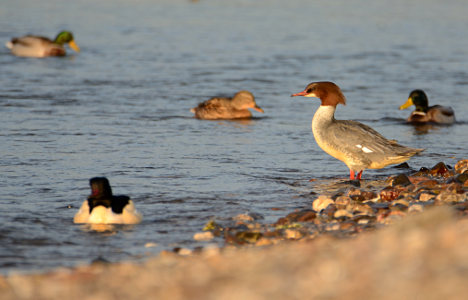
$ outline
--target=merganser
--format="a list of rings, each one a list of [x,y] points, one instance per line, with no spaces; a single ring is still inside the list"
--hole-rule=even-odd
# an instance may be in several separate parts
[[[24,57],[33,57],[40,58],[50,56],[65,56],[66,52],[63,45],[67,44],[78,53],[80,49],[74,40],[72,32],[66,31],[61,31],[53,41],[46,37],[31,35],[27,35],[22,37],[14,38],[10,41],[6,43],[6,47],[9,48],[14,55]]]
[[[417,89],[419,90],[414,90],[410,93],[409,97],[405,103],[398,108],[401,110],[405,109],[413,105],[415,105],[416,108],[407,119],[407,122],[414,123],[426,123],[430,122],[442,124],[453,124],[455,121],[455,117],[453,109],[451,107],[438,105],[428,107],[428,99],[424,91]]]
[[[407,160],[412,156],[424,150],[422,149],[411,148],[400,145],[394,141],[387,139],[370,127],[355,121],[347,120],[336,120],[334,116],[337,104],[346,104],[346,100],[339,87],[335,84],[331,82],[312,82],[303,91],[290,96],[318,97],[321,101],[321,105],[317,110],[312,121],[312,131],[318,145],[327,153],[335,158],[344,162],[348,167],[350,171],[350,180],[356,179],[360,181],[363,170],[368,169],[379,169],[388,165],[401,163]]]
[[[111,187],[107,178],[103,177],[95,177],[90,179],[91,195],[83,203],[81,207],[74,217],[74,223],[108,224],[137,224],[142,220],[142,216],[136,209],[131,198],[125,195],[113,196]]]
[[[252,118],[252,113],[247,109],[251,108],[262,113],[265,112],[256,104],[254,96],[251,92],[243,90],[235,94],[233,98],[227,98],[215,97],[201,103],[196,107],[191,109],[191,112],[194,113],[196,118],[209,120],[222,119],[233,119]]]

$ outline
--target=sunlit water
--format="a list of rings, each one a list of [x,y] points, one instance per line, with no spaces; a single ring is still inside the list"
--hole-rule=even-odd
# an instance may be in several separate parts
[[[468,17],[466,1],[310,1],[304,0],[282,1],[149,1],[36,1],[4,0],[0,6],[0,40],[4,43],[14,36],[31,33],[53,36],[61,29],[71,29],[82,52],[63,58],[29,59],[13,57],[4,46],[0,50],[0,152],[1,193],[0,222],[0,272],[40,270],[89,262],[100,257],[110,261],[141,260],[164,249],[201,246],[191,238],[209,219],[226,220],[240,213],[258,213],[264,217],[263,222],[271,222],[297,208],[309,207],[315,196],[348,177],[346,165],[324,153],[316,144],[310,129],[310,121],[320,102],[312,98],[289,98],[290,93],[301,91],[310,81],[331,80],[341,86],[348,100],[348,106],[338,106],[336,118],[359,120],[405,145],[426,148],[425,152],[409,161],[411,168],[430,167],[440,160],[450,164],[467,157],[468,135]],[[94,176],[108,176],[116,194],[130,194],[145,220],[135,227],[118,226],[103,234],[72,223],[73,216],[89,192],[88,179]],[[232,95],[241,88],[252,91],[266,114],[255,113],[255,119],[246,122],[200,121],[193,118],[188,109],[213,96]],[[459,123],[453,126],[435,127],[420,131],[403,123],[410,112],[397,110],[414,88],[424,88],[433,104],[450,105],[455,109]],[[363,182],[406,171],[391,168],[364,171]]]

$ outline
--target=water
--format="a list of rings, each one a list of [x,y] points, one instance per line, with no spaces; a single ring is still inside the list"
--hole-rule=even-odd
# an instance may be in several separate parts
[[[224,221],[240,213],[258,213],[264,216],[263,222],[271,222],[297,208],[310,207],[315,195],[347,178],[348,171],[345,165],[324,153],[315,143],[309,124],[319,101],[311,98],[289,98],[290,93],[301,91],[310,81],[331,80],[341,86],[348,100],[348,105],[338,107],[336,118],[359,120],[405,145],[427,149],[423,154],[410,160],[411,168],[430,167],[440,160],[450,164],[467,157],[468,123],[468,40],[466,36],[468,7],[464,1],[311,1],[304,0],[284,1],[162,1],[34,1],[4,0],[0,7],[0,40],[27,33],[55,36],[59,30],[70,28],[83,52],[63,58],[29,59],[13,57],[6,48],[0,48],[0,114],[2,130],[0,136],[1,207],[0,218],[0,272],[41,270],[90,262],[99,257],[112,261],[141,260],[164,249],[201,246],[191,238],[212,218]],[[129,194],[144,215],[144,221],[135,227],[119,226],[101,234],[72,223],[73,216],[89,192],[88,179],[95,176],[108,176],[116,194]],[[246,122],[200,121],[193,118],[188,109],[213,96],[232,95],[241,88],[252,91],[265,112]],[[451,106],[455,109],[459,123],[453,126],[430,128],[423,132],[402,122],[411,112],[397,110],[414,88],[424,89],[432,102]],[[364,179],[369,180],[403,172],[394,168],[364,171]],[[155,243],[156,247],[144,247],[148,243]]]

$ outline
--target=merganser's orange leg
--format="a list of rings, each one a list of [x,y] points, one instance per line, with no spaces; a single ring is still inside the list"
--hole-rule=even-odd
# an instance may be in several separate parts
[[[363,170],[362,170],[359,172],[358,172],[357,176],[356,176],[354,171],[352,170],[350,170],[350,180],[361,180],[361,178]]]
[[[363,170],[361,170],[357,175],[356,179],[359,180],[361,180],[361,175],[362,177]]]

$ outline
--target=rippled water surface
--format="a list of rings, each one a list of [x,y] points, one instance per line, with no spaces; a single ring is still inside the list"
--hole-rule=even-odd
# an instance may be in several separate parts
[[[0,40],[4,43],[14,36],[31,33],[53,36],[60,30],[70,28],[83,52],[62,58],[31,59],[14,57],[4,47],[0,49],[0,172],[1,176],[0,241],[0,272],[40,270],[92,261],[99,257],[112,261],[143,259],[164,249],[201,246],[191,238],[210,219],[226,220],[240,213],[258,213],[264,217],[263,222],[271,222],[297,208],[310,207],[315,195],[347,178],[348,170],[345,165],[324,153],[316,144],[310,129],[310,121],[319,103],[313,98],[289,98],[290,93],[301,91],[310,81],[331,80],[341,86],[348,100],[348,105],[338,107],[336,118],[359,120],[403,144],[428,149],[408,162],[412,168],[430,167],[440,160],[452,164],[467,155],[468,135],[468,17],[467,1],[358,1],[259,0],[201,1],[38,1],[4,0],[0,6]],[[144,222],[134,227],[118,226],[111,232],[100,233],[72,223],[73,215],[89,193],[88,179],[95,176],[108,176],[116,194],[129,194],[144,215]],[[254,113],[254,120],[241,122],[195,120],[188,109],[213,96],[232,95],[242,88],[252,91],[265,114]],[[410,111],[398,111],[399,107],[414,88],[425,89],[431,102],[451,106],[456,110],[458,125],[417,129],[403,123]],[[369,170],[364,173],[364,182],[405,171],[389,167],[382,170]]]

